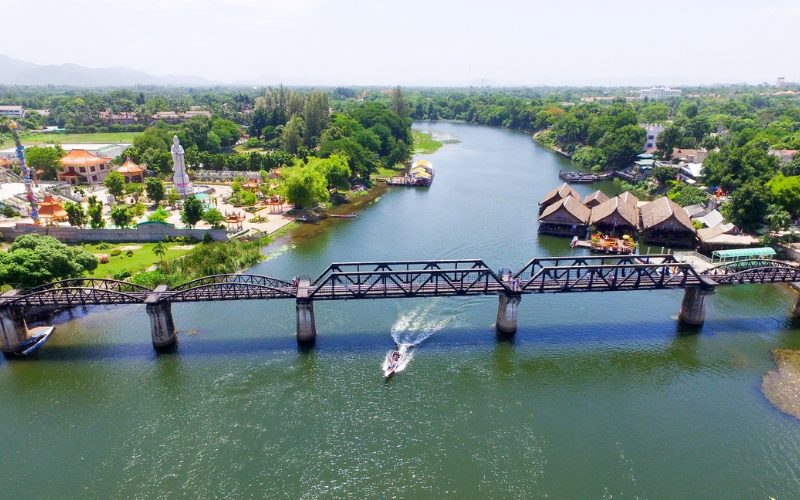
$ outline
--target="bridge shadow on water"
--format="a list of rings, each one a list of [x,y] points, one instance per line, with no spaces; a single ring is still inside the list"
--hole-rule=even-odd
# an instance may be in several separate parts
[[[705,340],[726,335],[779,335],[774,343],[800,349],[800,321],[767,316],[741,318],[722,318],[707,322],[702,328],[684,326],[668,318],[659,321],[635,322],[522,325],[515,336],[496,335],[493,326],[444,328],[427,338],[419,348],[423,351],[433,353],[451,352],[459,349],[474,350],[497,348],[526,355],[546,356],[550,353],[584,355],[599,355],[604,352],[614,352],[616,356],[630,356],[634,358],[645,352],[651,352],[677,346],[692,350]],[[141,331],[141,342],[123,341],[85,344],[50,343],[28,359],[8,359],[7,362],[55,361],[156,360],[178,356],[185,359],[230,358],[274,358],[278,356],[317,356],[383,353],[395,344],[388,332],[326,332],[322,329],[313,345],[298,345],[292,332],[271,335],[230,338],[215,338],[212,331],[194,335],[179,331],[177,346],[166,351],[156,351],[150,344],[150,331]]]

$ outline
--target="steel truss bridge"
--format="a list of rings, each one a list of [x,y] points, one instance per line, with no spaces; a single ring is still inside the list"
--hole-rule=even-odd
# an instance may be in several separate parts
[[[160,292],[158,302],[183,302],[282,299],[297,299],[299,288],[306,288],[308,298],[315,300],[337,300],[426,297],[470,295],[493,295],[501,292],[515,294],[630,291],[699,287],[709,289],[722,285],[800,282],[800,266],[783,261],[758,259],[728,263],[698,273],[690,264],[679,262],[672,254],[615,257],[602,256],[533,258],[516,273],[497,273],[480,259],[333,263],[314,280],[288,281],[267,276],[246,274],[226,274],[203,277]],[[60,281],[25,290],[15,290],[0,297],[0,307],[115,305],[144,303],[155,291],[149,288],[124,281],[92,278],[81,278]]]
[[[204,277],[170,288],[163,285],[153,289],[123,281],[104,279],[69,279],[26,290],[13,290],[0,296],[0,325],[4,331],[11,328],[3,318],[20,316],[29,307],[65,307],[99,305],[145,304],[152,319],[165,310],[169,317],[160,325],[168,330],[173,329],[170,308],[171,303],[208,301],[294,299],[298,309],[298,339],[302,328],[301,315],[310,320],[311,338],[315,335],[312,302],[322,300],[340,300],[491,295],[500,295],[505,314],[498,313],[498,330],[502,317],[514,319],[512,331],[516,329],[516,305],[522,295],[549,293],[601,292],[672,289],[687,289],[681,314],[689,323],[702,324],[704,312],[701,298],[719,286],[800,282],[800,267],[788,262],[759,259],[727,263],[699,272],[691,265],[677,260],[674,255],[621,256],[537,257],[530,260],[517,273],[509,270],[494,271],[481,259],[351,262],[332,264],[315,279],[288,280],[252,274],[227,274]],[[694,318],[691,313],[692,303],[699,308]]]

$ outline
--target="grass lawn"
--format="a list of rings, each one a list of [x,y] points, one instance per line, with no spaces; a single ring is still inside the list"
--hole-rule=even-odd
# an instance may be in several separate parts
[[[94,133],[74,134],[52,133],[32,133],[22,134],[21,139],[24,146],[43,144],[58,144],[81,143],[132,143],[135,136],[139,134],[138,132],[114,132],[110,133]],[[0,148],[8,148],[14,146],[13,141],[10,140],[0,145]]]
[[[414,149],[414,154],[432,154],[441,147],[444,143],[433,139],[432,135],[428,133],[416,130],[412,130],[413,143]]]
[[[404,174],[404,166],[401,164],[397,164],[396,168],[380,167],[378,169],[375,173],[372,174],[373,178],[378,177],[388,177],[399,176]]]
[[[96,255],[103,254],[109,255],[109,263],[101,264],[92,272],[88,276],[100,278],[111,278],[115,275],[124,271],[128,271],[132,274],[138,273],[159,262],[159,257],[153,253],[153,248],[157,243],[122,243],[118,244],[108,244],[108,248],[102,249],[98,248],[98,244],[83,244],[82,247],[88,252]],[[174,243],[165,243],[166,251],[164,257],[165,261],[177,258],[188,253],[190,249],[174,248],[182,244]],[[111,256],[111,250],[135,246],[142,246],[134,251],[132,256],[127,256],[127,251],[123,250],[119,255]]]
[[[242,154],[248,154],[252,152],[264,152],[264,150],[260,148],[256,147],[257,148],[251,148],[249,147],[245,144],[239,144],[241,145],[237,145],[233,148],[235,152]]]

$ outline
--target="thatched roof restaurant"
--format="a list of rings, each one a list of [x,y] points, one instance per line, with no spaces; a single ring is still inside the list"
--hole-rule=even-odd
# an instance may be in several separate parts
[[[645,241],[652,243],[684,245],[689,245],[693,243],[696,232],[695,228],[690,219],[688,214],[684,209],[665,196],[641,206],[640,210],[642,227]]]
[[[609,200],[608,196],[600,190],[595,191],[586,196],[583,200],[584,205],[591,209]]]
[[[543,234],[548,234],[564,236],[579,236],[585,233],[591,214],[591,210],[584,205],[575,197],[569,194],[548,206],[541,215],[539,219],[539,232]]]
[[[613,233],[632,233],[638,230],[639,224],[639,214],[636,203],[631,200],[627,202],[620,196],[616,196],[594,207],[591,211],[590,224],[595,226],[599,231]]]
[[[554,189],[545,195],[545,197],[539,202],[539,213],[540,215],[551,205],[568,196],[572,196],[577,201],[581,199],[581,197],[568,183],[563,183],[562,185]]]

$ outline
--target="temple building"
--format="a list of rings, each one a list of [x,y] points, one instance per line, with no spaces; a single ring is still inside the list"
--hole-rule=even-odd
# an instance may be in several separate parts
[[[146,172],[146,168],[136,164],[128,158],[126,160],[117,170],[125,179],[126,182],[133,183],[143,183]]]
[[[57,222],[66,221],[68,217],[66,212],[62,204],[54,199],[52,195],[45,195],[44,201],[38,204],[38,216],[45,224],[50,225]]]
[[[93,184],[102,183],[110,170],[110,163],[112,159],[107,157],[99,157],[92,154],[85,150],[79,149],[73,149],[68,154],[61,158],[61,167],[57,172],[57,180],[64,182],[68,182],[74,185],[81,184]]]

